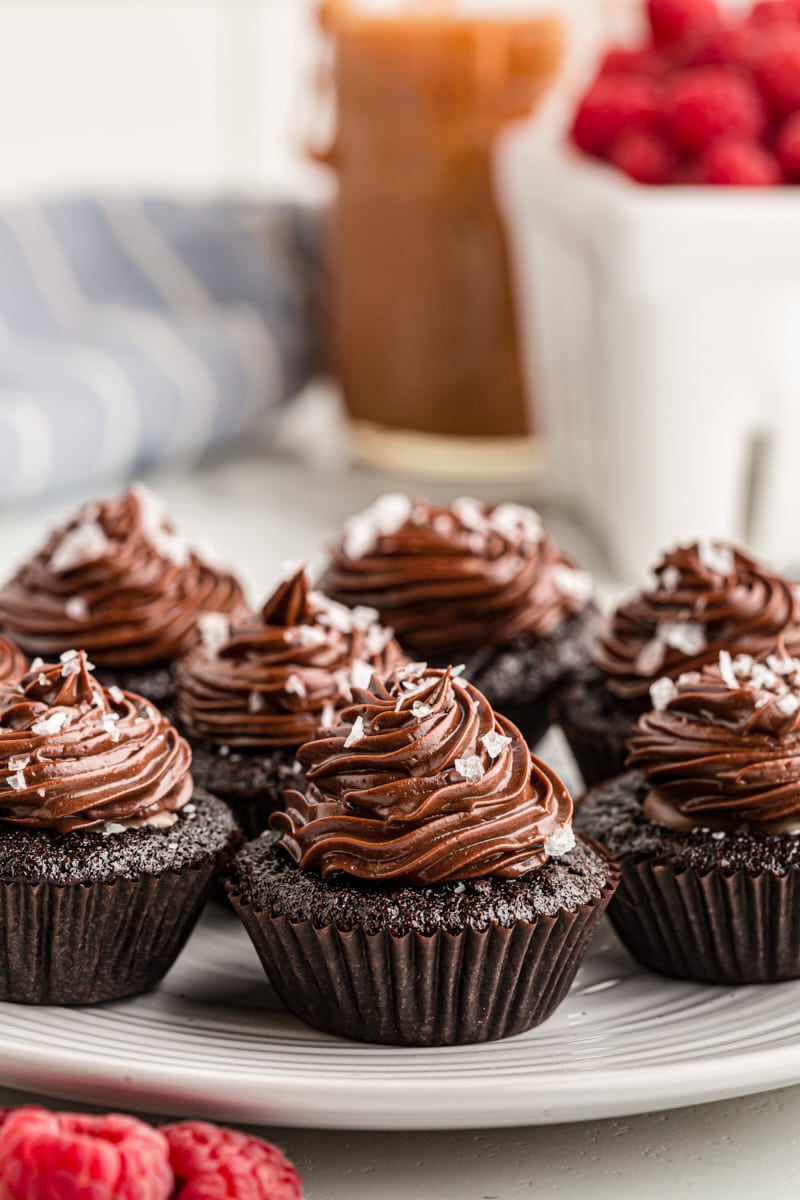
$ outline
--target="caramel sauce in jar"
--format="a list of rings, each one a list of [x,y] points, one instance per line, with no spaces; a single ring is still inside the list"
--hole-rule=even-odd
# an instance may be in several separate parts
[[[463,15],[449,5],[423,4],[379,14],[355,7],[349,0],[324,0],[320,17],[333,42],[333,86],[337,111],[337,133],[328,157],[338,175],[338,192],[330,221],[330,326],[333,362],[342,384],[348,412],[355,425],[462,439],[526,438],[534,431],[523,385],[507,244],[493,193],[491,156],[494,139],[505,123],[530,113],[555,77],[562,56],[563,34],[560,19],[549,15]]]

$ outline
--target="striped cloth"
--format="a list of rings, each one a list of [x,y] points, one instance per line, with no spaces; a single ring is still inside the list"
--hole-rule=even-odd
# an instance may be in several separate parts
[[[136,470],[169,458],[190,461],[245,436],[265,411],[299,390],[318,363],[313,304],[318,265],[313,214],[293,206],[258,207],[224,202],[78,198],[0,209],[0,504]]]

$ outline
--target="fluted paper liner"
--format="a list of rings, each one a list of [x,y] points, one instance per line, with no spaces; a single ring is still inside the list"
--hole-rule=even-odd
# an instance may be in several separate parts
[[[219,865],[210,860],[196,866],[130,880],[64,885],[46,882],[0,882],[0,1000],[47,1005],[87,1004],[119,998],[149,989],[161,979],[173,963],[193,929]]]
[[[233,884],[228,884],[230,899],[246,927],[275,991],[293,1014],[310,1025],[355,1040],[396,1045],[434,1046],[492,1041],[520,1033],[545,1021],[566,995],[593,934],[614,891],[616,876],[610,867],[610,881],[594,903],[506,928],[493,923],[484,931],[393,934],[387,931],[369,934],[361,928],[345,931],[330,923],[320,927],[257,909],[242,899]]]
[[[793,869],[783,876],[768,870],[755,874],[743,869],[729,874],[717,869],[702,873],[650,862],[626,860],[622,865],[622,879],[608,913],[618,933],[632,954],[647,967],[663,974],[706,983],[727,984],[763,983],[800,978],[800,869]]]

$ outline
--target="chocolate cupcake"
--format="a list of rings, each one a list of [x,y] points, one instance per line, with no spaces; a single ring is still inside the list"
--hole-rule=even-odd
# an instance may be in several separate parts
[[[286,812],[273,815],[273,830],[244,847],[233,862],[227,888],[279,996],[295,1015],[312,1025],[353,1039],[391,1044],[440,1045],[494,1040],[524,1031],[546,1019],[563,999],[616,883],[617,867],[597,845],[573,837],[571,797],[552,771],[532,755],[517,728],[494,712],[480,691],[447,671],[412,663],[366,689],[354,688],[355,700],[336,729],[302,747],[298,756],[307,773],[307,789],[286,794]]]
[[[409,654],[438,666],[464,662],[468,678],[520,728],[532,747],[542,737],[550,723],[550,705],[556,686],[588,664],[588,649],[597,619],[590,578],[556,547],[533,510],[511,503],[488,506],[464,497],[443,508],[402,495],[386,495],[346,523],[341,543],[332,551],[321,585],[328,594],[348,605],[364,604],[376,608]]]
[[[57,664],[34,668],[17,687],[0,690],[0,999],[33,1004],[86,1004],[132,994],[153,986],[171,966],[193,926],[213,880],[241,839],[228,806],[193,788],[189,746],[147,700],[115,688],[104,690],[92,676],[85,652],[68,651]]]
[[[300,745],[314,737],[320,727],[334,724],[338,711],[351,702],[353,684],[367,685],[374,671],[382,674],[405,660],[390,630],[376,624],[377,612],[364,608],[350,610],[309,589],[306,570],[301,567],[279,584],[258,615],[231,624],[220,618],[214,639],[207,629],[205,641],[181,664],[177,686],[177,709],[180,725],[193,744],[195,780],[230,803],[246,835],[252,838],[266,828],[270,814],[282,805],[283,790],[302,782],[295,752]]]
[[[624,943],[643,964],[665,974],[709,983],[738,984],[800,978],[800,660],[787,655],[782,644],[763,662],[721,651],[718,666],[659,680],[652,689],[654,708],[640,717],[630,742],[629,772],[590,791],[578,812],[580,828],[607,845],[621,860],[622,879],[609,913]]]
[[[698,541],[667,552],[655,568],[655,584],[619,604],[606,623],[592,651],[593,667],[560,691],[554,710],[588,786],[623,771],[628,741],[638,716],[649,708],[650,687],[661,677],[673,678],[716,662],[721,650],[757,656],[768,652],[781,635],[792,653],[800,652],[800,599],[796,585],[735,547],[720,542]]]
[[[0,590],[0,627],[28,654],[52,659],[77,644],[88,652],[103,683],[131,690],[168,709],[174,694],[173,666],[197,640],[198,621],[207,613],[234,613],[245,608],[241,586],[232,574],[212,567],[185,543],[165,517],[158,499],[140,483],[119,499],[87,504],[63,527],[52,533],[43,548]]]

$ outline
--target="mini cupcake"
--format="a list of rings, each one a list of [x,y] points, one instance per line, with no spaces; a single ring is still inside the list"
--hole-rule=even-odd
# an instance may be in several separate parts
[[[721,651],[718,666],[686,673],[675,682],[665,677],[652,686],[653,709],[640,717],[630,742],[630,771],[590,791],[579,810],[579,827],[608,846],[621,860],[622,878],[609,912],[619,934],[632,953],[649,968],[672,976],[718,984],[767,982],[800,977],[800,661],[786,654],[782,644],[763,662]]]
[[[97,666],[101,680],[146,696],[161,707],[169,707],[174,693],[173,666],[196,642],[198,621],[204,613],[234,613],[245,607],[241,586],[231,573],[214,569],[189,548],[165,517],[158,499],[140,483],[118,500],[88,503],[65,526],[52,533],[45,545],[0,591],[0,627],[31,656],[56,657],[77,644],[84,648]]]
[[[597,618],[590,577],[556,547],[533,510],[509,503],[488,506],[464,497],[445,508],[401,495],[387,495],[347,522],[340,544],[333,551],[321,584],[326,593],[347,605],[364,604],[375,607],[408,653],[434,664],[465,663],[468,678],[523,731],[531,746],[541,739],[550,722],[549,708],[556,685],[588,664],[588,648]]]
[[[390,630],[376,624],[377,612],[364,608],[350,610],[310,590],[305,568],[300,568],[280,583],[264,605],[260,614],[230,625],[221,617],[216,629],[206,628],[204,642],[182,663],[177,683],[177,709],[180,725],[193,744],[193,773],[199,784],[228,801],[247,836],[254,837],[266,828],[270,814],[282,805],[283,790],[302,783],[295,752],[300,745],[314,737],[321,726],[333,725],[338,711],[351,702],[353,684],[367,685],[374,672],[384,673],[405,660]]]
[[[480,692],[448,670],[428,670],[424,664],[411,664],[361,690],[335,730],[301,748],[298,756],[307,773],[307,789],[286,794],[286,812],[272,816],[273,831],[246,845],[233,862],[227,888],[279,996],[295,1015],[312,1025],[353,1039],[390,1044],[441,1045],[494,1040],[524,1031],[546,1019],[563,999],[616,884],[617,868],[604,851],[572,834],[572,801],[558,777],[532,755],[517,728],[493,710]]]
[[[736,548],[721,542],[698,541],[667,552],[655,568],[655,584],[621,603],[605,625],[593,649],[594,667],[561,691],[554,710],[588,786],[623,771],[627,744],[638,716],[648,708],[650,688],[661,677],[673,678],[716,662],[721,650],[758,656],[767,653],[781,635],[792,653],[800,652],[800,601],[796,585]]]
[[[232,815],[225,804],[193,789],[188,745],[148,701],[113,687],[107,691],[92,677],[85,652],[67,651],[59,663],[34,668],[15,689],[0,690],[0,996],[2,1000],[38,1004],[89,1004],[139,992],[153,986],[170,967],[192,928],[214,878],[241,840]]]

